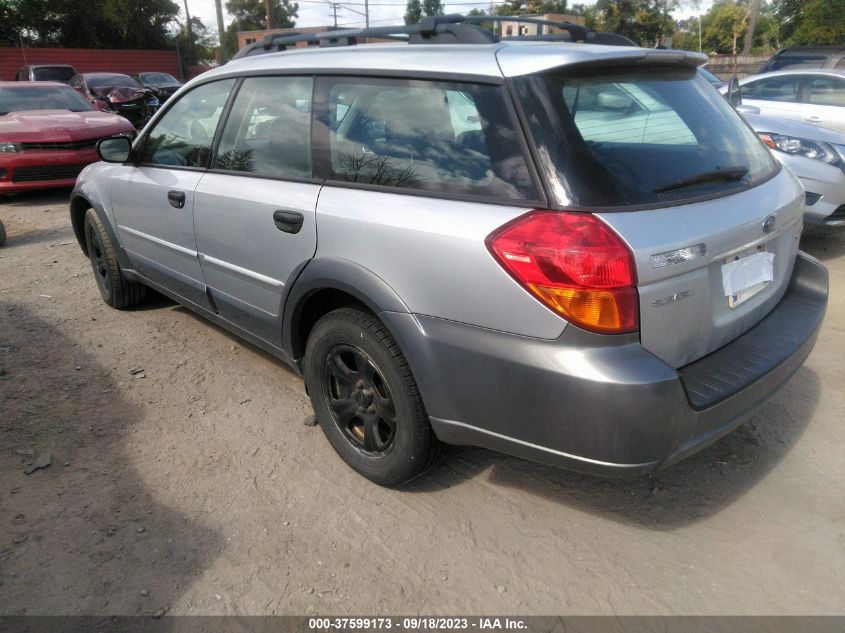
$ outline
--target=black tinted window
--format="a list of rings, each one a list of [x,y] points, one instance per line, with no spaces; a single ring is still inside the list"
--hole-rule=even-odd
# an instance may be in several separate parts
[[[34,69],[34,78],[38,81],[55,81],[66,82],[75,75],[75,70],[70,67],[43,67]]]
[[[222,136],[220,146],[213,164],[214,168],[245,172],[276,177],[307,177],[311,174],[310,119],[313,79],[300,77],[259,77],[245,79],[236,97]]]
[[[328,112],[322,114],[319,134],[326,135],[325,168],[329,178],[342,181],[470,195],[492,196],[504,199],[537,199],[521,147],[520,140],[499,89],[491,86],[427,82],[423,81],[336,79],[327,81],[323,97],[328,104]]]
[[[516,82],[542,162],[560,204],[605,207],[637,205],[658,205],[686,198],[724,194],[753,185],[774,173],[777,165],[757,137],[718,93],[691,69],[678,71],[655,68],[636,71],[595,71],[581,75],[552,74],[522,78]]]
[[[159,165],[197,167],[206,167],[210,156],[212,142],[219,119],[229,94],[234,84],[234,80],[230,79],[202,85],[184,95],[157,122],[143,142],[140,157],[140,162]]]

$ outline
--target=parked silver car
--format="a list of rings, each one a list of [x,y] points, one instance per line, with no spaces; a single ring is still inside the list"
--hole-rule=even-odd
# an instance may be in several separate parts
[[[827,302],[827,271],[818,261],[798,251],[805,191],[723,99],[695,71],[707,58],[698,54],[609,45],[625,41],[567,24],[572,41],[501,41],[490,32],[448,15],[418,25],[271,38],[246,50],[243,57],[199,76],[174,95],[132,144],[119,138],[99,142],[102,161],[84,170],[72,195],[70,214],[79,245],[89,257],[101,297],[116,309],[135,305],[150,286],[291,364],[303,376],[320,424],[333,447],[351,467],[379,484],[398,485],[424,472],[440,456],[443,443],[479,445],[526,458],[604,475],[640,475],[668,465],[709,444],[747,420],[805,360],[816,340]],[[408,43],[283,49],[299,39],[340,44],[386,34],[410,36]]]
[[[763,140],[773,151],[774,156],[798,177],[806,190],[806,204],[804,217],[805,231],[823,228],[845,228],[845,135],[828,129],[795,121],[786,120],[743,111],[742,115]]]
[[[772,116],[800,121],[833,129],[839,132],[845,133],[845,70],[825,69],[792,69],[751,76],[739,81],[743,103],[759,108],[763,115]],[[727,86],[719,88],[723,94],[727,92]]]

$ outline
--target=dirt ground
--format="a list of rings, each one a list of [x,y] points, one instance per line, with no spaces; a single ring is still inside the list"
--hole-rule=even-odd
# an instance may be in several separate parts
[[[130,312],[117,312],[101,303],[88,262],[75,244],[67,212],[67,191],[0,200],[0,218],[7,226],[8,244],[0,250],[0,614],[336,614],[845,614],[845,399],[841,385],[845,369],[845,234],[804,242],[803,247],[830,267],[832,297],[820,341],[808,362],[754,419],[715,446],[655,476],[632,481],[602,480],[541,466],[478,449],[456,448],[436,470],[404,491],[381,489],[353,473],[333,452],[319,429],[302,424],[311,410],[301,382],[279,362],[163,298]]]

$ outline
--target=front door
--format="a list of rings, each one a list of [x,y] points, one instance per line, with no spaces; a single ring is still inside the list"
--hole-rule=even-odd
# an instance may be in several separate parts
[[[265,77],[245,78],[235,98],[211,169],[201,180],[195,192],[194,219],[199,259],[209,291],[222,318],[275,345],[281,344],[281,316],[287,284],[316,251],[317,235],[315,210],[321,185],[312,179],[310,136],[311,101],[313,80],[309,77]]]
[[[194,192],[207,167],[216,126],[234,81],[230,79],[202,85],[187,93],[168,110],[136,147],[138,154],[135,163],[117,167],[113,177],[112,202],[120,239],[133,266],[140,274],[196,304],[208,307],[205,283],[198,257],[194,229]]]

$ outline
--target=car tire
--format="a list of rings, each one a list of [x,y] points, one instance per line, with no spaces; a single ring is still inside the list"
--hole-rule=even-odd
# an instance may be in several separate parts
[[[84,223],[84,233],[87,250],[98,288],[103,299],[109,306],[118,309],[125,309],[139,304],[146,297],[146,287],[141,284],[127,279],[120,268],[113,244],[99,217],[93,209],[89,209],[86,213]]]
[[[329,442],[344,461],[360,474],[376,483],[387,486],[398,486],[416,478],[436,464],[445,452],[445,447],[434,435],[416,382],[405,358],[394,339],[381,322],[369,314],[356,309],[344,308],[328,313],[315,324],[308,338],[304,357],[306,385],[318,420]]]

